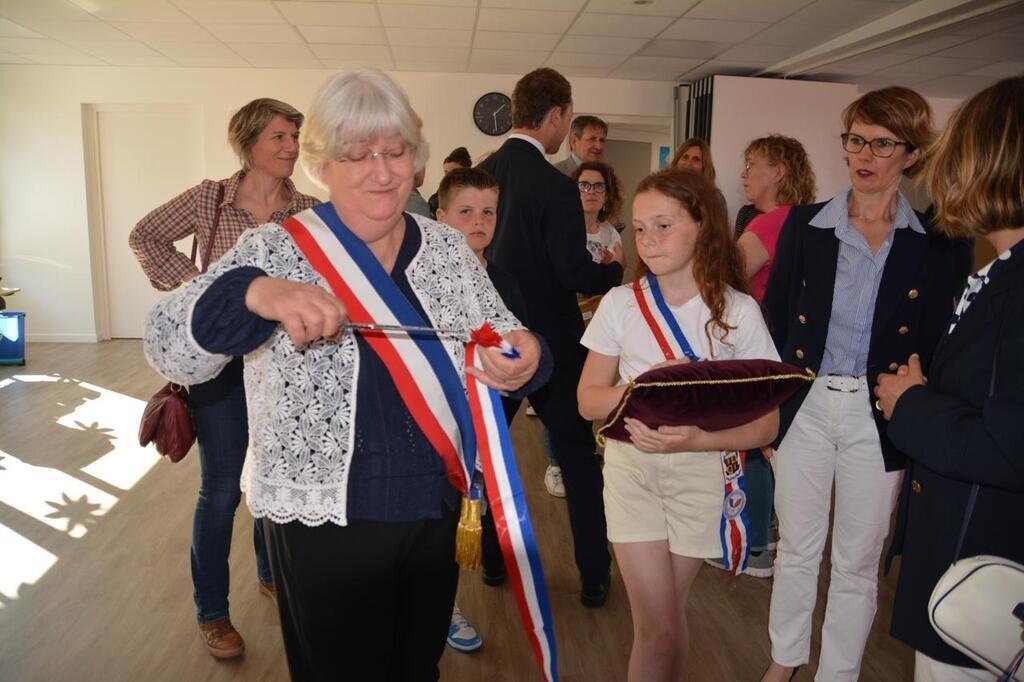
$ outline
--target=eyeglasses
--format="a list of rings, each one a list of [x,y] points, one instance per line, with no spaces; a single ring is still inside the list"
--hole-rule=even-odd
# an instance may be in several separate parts
[[[364,168],[369,169],[374,159],[381,158],[387,166],[392,169],[403,166],[411,162],[417,147],[410,145],[404,145],[396,148],[377,151],[372,151],[368,149],[352,151],[337,158],[338,162],[352,164],[354,168]]]
[[[880,158],[889,158],[894,154],[898,146],[905,146],[908,153],[912,152],[916,148],[913,144],[884,137],[867,140],[858,135],[849,133],[841,134],[842,145],[845,151],[852,153],[858,153],[863,149],[865,145],[868,145],[873,156]]]
[[[593,183],[585,181],[579,181],[578,186],[581,192],[588,193],[593,192],[601,194],[605,193],[607,189],[607,184],[603,182]]]

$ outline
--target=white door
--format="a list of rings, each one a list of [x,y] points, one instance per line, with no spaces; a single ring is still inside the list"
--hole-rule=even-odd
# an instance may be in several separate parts
[[[150,211],[202,180],[205,166],[199,109],[192,105],[94,105],[96,163],[91,166],[99,173],[96,184],[101,206],[98,212],[102,223],[104,263],[110,336],[114,338],[139,338],[142,334],[145,316],[164,293],[153,289],[128,245],[129,233],[138,221]],[[192,237],[177,242],[177,249],[190,254]]]
[[[620,216],[627,226],[622,235],[627,267],[622,282],[629,282],[634,279],[635,266],[637,261],[634,232],[632,225],[632,202],[635,189],[639,182],[651,172],[651,143],[614,139],[608,139],[603,157],[604,161],[613,167],[622,188],[623,204]]]

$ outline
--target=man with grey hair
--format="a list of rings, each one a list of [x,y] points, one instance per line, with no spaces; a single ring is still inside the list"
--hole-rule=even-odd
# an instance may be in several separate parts
[[[568,176],[572,178],[580,164],[585,161],[601,161],[605,148],[605,144],[608,132],[608,126],[603,120],[595,116],[587,115],[576,116],[572,124],[569,139],[569,157],[553,165]]]
[[[579,343],[584,327],[575,294],[601,295],[621,282],[623,271],[621,252],[610,264],[595,264],[586,248],[586,228],[577,184],[552,167],[544,156],[558,151],[569,130],[572,113],[571,85],[560,73],[545,67],[526,74],[515,86],[512,98],[513,131],[503,146],[479,165],[499,182],[496,232],[486,257],[518,279],[532,327],[547,340],[555,360],[552,376],[547,384],[530,395],[530,402],[550,433],[553,450],[557,453],[566,493],[576,561],[582,583],[581,601],[588,606],[601,606],[608,594],[610,561],[603,501],[603,480],[590,421],[581,418],[575,394],[587,352]],[[506,579],[500,557],[484,555],[484,582],[496,586]]]

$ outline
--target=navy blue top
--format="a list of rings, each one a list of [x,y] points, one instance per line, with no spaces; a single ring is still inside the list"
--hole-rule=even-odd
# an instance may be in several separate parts
[[[460,494],[447,480],[444,464],[408,411],[386,367],[360,334],[355,334],[360,360],[356,384],[358,408],[355,419],[355,440],[347,490],[347,515],[349,519],[392,522],[440,518],[444,506],[455,510]],[[216,280],[197,302],[193,312],[192,329],[196,342],[208,352],[242,356],[262,345],[277,328],[278,323],[264,320],[245,308],[245,293],[252,280],[266,273],[257,268],[245,267],[227,272]],[[404,274],[421,245],[421,231],[414,219],[406,214],[406,230],[390,277],[423,319],[428,319]],[[550,374],[552,363],[550,353],[542,341],[542,366],[531,380],[516,395],[526,395],[542,385]]]

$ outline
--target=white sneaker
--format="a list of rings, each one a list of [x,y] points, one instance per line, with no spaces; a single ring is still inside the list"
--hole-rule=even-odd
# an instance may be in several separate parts
[[[545,487],[550,495],[561,498],[567,497],[563,481],[560,467],[549,465],[546,470],[544,478]]]
[[[447,644],[458,651],[465,652],[471,652],[480,649],[482,645],[482,641],[478,633],[475,629],[462,614],[457,605],[454,606],[447,638]]]
[[[527,403],[526,411],[526,415],[529,416],[536,417],[537,415],[536,411],[535,410],[532,405],[528,404]]]

